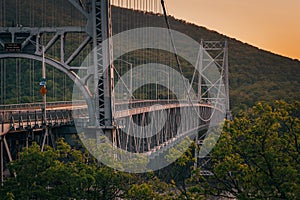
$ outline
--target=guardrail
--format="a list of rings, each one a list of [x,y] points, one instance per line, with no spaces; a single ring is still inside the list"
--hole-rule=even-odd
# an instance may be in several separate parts
[[[209,102],[205,101],[190,101],[185,99],[183,100],[177,100],[171,99],[167,100],[163,99],[153,100],[148,100],[136,99],[134,100],[130,100],[126,101],[120,100],[115,102],[115,111],[119,111],[131,109],[135,108],[146,107],[152,106],[158,104],[158,105],[175,104],[190,104],[194,105],[205,104],[209,106],[214,107],[214,105]],[[0,105],[0,112],[15,111],[37,110],[41,109],[43,107],[43,103],[41,102],[38,102],[34,103],[16,104]],[[73,106],[86,105],[86,102],[83,100],[78,100],[74,101],[65,101],[49,102],[48,101],[46,105],[47,109],[56,109],[54,108]],[[216,105],[216,109],[222,110],[222,106],[221,108],[220,105]]]
[[[17,110],[28,109],[41,108],[43,106],[43,102],[34,102],[36,103],[32,103],[14,104],[0,105],[0,110]],[[77,101],[65,101],[47,102],[46,105],[48,107],[53,107],[63,105],[74,105],[83,104],[86,102],[83,100],[79,100]]]

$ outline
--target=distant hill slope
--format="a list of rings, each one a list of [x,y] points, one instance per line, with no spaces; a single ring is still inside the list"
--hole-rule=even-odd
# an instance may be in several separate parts
[[[255,47],[205,28],[184,21],[169,17],[171,28],[187,35],[200,42],[201,39],[208,40],[222,40],[227,39],[229,46],[229,64],[230,94],[231,106],[235,112],[252,105],[258,101],[272,101],[278,99],[282,99],[289,101],[300,100],[300,61],[294,60],[259,49]],[[143,26],[144,20],[146,20],[148,25],[157,26],[158,22],[164,27],[166,27],[163,16],[152,14],[147,14],[126,9],[114,8],[112,15],[121,19],[113,25],[121,30],[114,30],[118,32],[125,28],[133,28]],[[61,25],[78,24],[82,23],[82,17],[76,17],[71,18],[68,14],[75,13],[74,8],[68,9],[69,5],[67,1],[57,1],[61,6],[55,11],[49,9],[55,6],[48,1],[44,5],[38,0],[34,5],[35,10],[45,11],[49,10],[49,13],[61,13],[60,22],[55,24]],[[12,24],[17,11],[13,8],[14,4],[10,2],[6,6],[8,15],[6,24]],[[47,21],[47,19],[40,17],[41,12],[38,12],[35,16],[32,24],[40,24],[51,25],[51,23],[43,22],[42,24],[39,20]],[[29,22],[29,18],[24,16],[20,18],[24,26]],[[28,7],[29,0],[22,2],[23,7]],[[52,17],[49,15],[50,22],[58,21]],[[22,13],[22,8],[18,8],[19,12]],[[125,16],[130,16],[130,19],[126,18]],[[29,11],[27,10],[24,15]]]
[[[258,101],[270,101],[282,99],[287,101],[300,100],[300,62],[295,60],[268,52],[229,37],[223,35],[211,30],[171,18],[171,24],[172,28],[188,35],[199,42],[201,38],[205,40],[222,40],[227,39],[229,43],[229,68],[230,92],[231,106],[234,108],[241,108],[252,105]]]
[[[276,100],[285,100],[289,102],[296,100],[300,100],[300,61],[281,56],[270,52],[265,51],[250,45],[208,29],[194,24],[188,23],[182,20],[175,19],[174,17],[169,17],[171,28],[187,35],[199,42],[201,39],[208,40],[228,40],[229,50],[229,68],[230,90],[230,95],[231,107],[235,112],[240,109],[244,109],[254,104],[258,101],[266,101],[270,102]],[[134,12],[126,10],[121,12],[119,9],[116,9],[114,15],[128,15],[128,13],[133,15],[133,19],[140,19],[141,22],[144,17],[151,26],[149,20],[149,14],[147,19],[144,13],[140,12]],[[150,18],[155,25],[158,21],[162,22],[164,21],[163,16],[154,15]],[[122,21],[124,27],[129,26],[126,20]]]

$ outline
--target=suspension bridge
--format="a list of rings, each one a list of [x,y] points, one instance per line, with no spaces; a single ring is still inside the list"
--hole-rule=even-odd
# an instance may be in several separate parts
[[[45,144],[55,145],[55,138],[63,136],[70,139],[72,134],[78,134],[85,145],[93,146],[89,151],[104,164],[125,171],[140,172],[159,169],[173,161],[165,160],[171,150],[184,143],[185,139],[195,140],[200,147],[205,145],[205,140],[220,124],[230,114],[228,92],[228,49],[226,41],[205,41],[200,38],[198,42],[182,34],[172,30],[167,15],[167,8],[164,1],[152,0],[74,0],[10,1],[2,0],[1,8],[0,47],[1,88],[0,111],[0,162],[1,181],[3,181],[6,163],[18,158],[20,151],[34,141],[39,142],[42,151]],[[146,161],[140,169],[117,167],[113,164],[141,157]],[[203,160],[209,151],[208,147],[195,154],[197,160]],[[202,165],[200,161],[194,167]],[[104,149],[107,153],[103,154]]]

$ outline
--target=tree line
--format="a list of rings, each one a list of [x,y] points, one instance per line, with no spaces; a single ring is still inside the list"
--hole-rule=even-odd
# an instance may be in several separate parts
[[[194,170],[193,165],[195,160],[193,151],[196,146],[192,145],[176,162],[165,168],[155,172],[140,174],[133,174],[117,171],[100,164],[84,149],[73,148],[62,139],[57,141],[56,150],[49,146],[41,153],[39,145],[34,144],[22,152],[19,159],[9,163],[9,169],[12,175],[6,179],[0,191],[1,199],[137,199],[210,199],[224,197],[242,199],[297,199],[300,195],[300,101],[290,104],[283,101],[276,101],[272,104],[260,103],[247,110],[242,112],[231,121],[226,121],[223,131],[217,144],[211,153],[211,161],[207,164],[212,176],[202,176],[199,168]]]

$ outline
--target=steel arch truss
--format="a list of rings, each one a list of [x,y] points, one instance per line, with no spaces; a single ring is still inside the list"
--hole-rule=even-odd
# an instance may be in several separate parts
[[[113,121],[112,117],[113,107],[112,89],[113,85],[113,72],[112,67],[107,70],[105,70],[109,65],[112,54],[112,42],[108,42],[109,47],[103,47],[101,43],[112,35],[111,26],[111,16],[109,0],[68,0],[70,4],[76,8],[86,20],[86,24],[82,26],[43,27],[24,27],[20,26],[12,27],[0,27],[0,58],[27,58],[42,61],[41,57],[43,53],[43,46],[46,59],[46,63],[58,69],[69,76],[79,87],[90,108],[90,123],[97,127],[111,126]],[[76,75],[76,70],[84,68],[78,66],[74,60],[87,48],[89,52],[94,52],[93,59],[91,66],[86,67],[86,76],[82,78]],[[71,50],[66,53],[67,48],[66,43],[71,43],[66,35],[80,34],[81,38],[80,42],[74,50]],[[94,91],[88,91],[87,83],[90,79],[94,84]],[[54,47],[59,50],[59,56],[53,55],[50,49]],[[11,49],[7,49],[7,45],[11,45]]]
[[[86,86],[84,82],[80,79],[75,72],[71,71],[69,66],[65,64],[63,64],[57,61],[52,59],[46,58],[45,63],[50,65],[59,70],[68,76],[80,90],[88,106],[88,111],[90,118],[94,115],[94,111],[93,102],[91,94],[89,90]],[[36,60],[42,62],[42,56],[29,54],[17,53],[8,53],[4,54],[0,54],[0,59],[13,58],[22,58]]]

